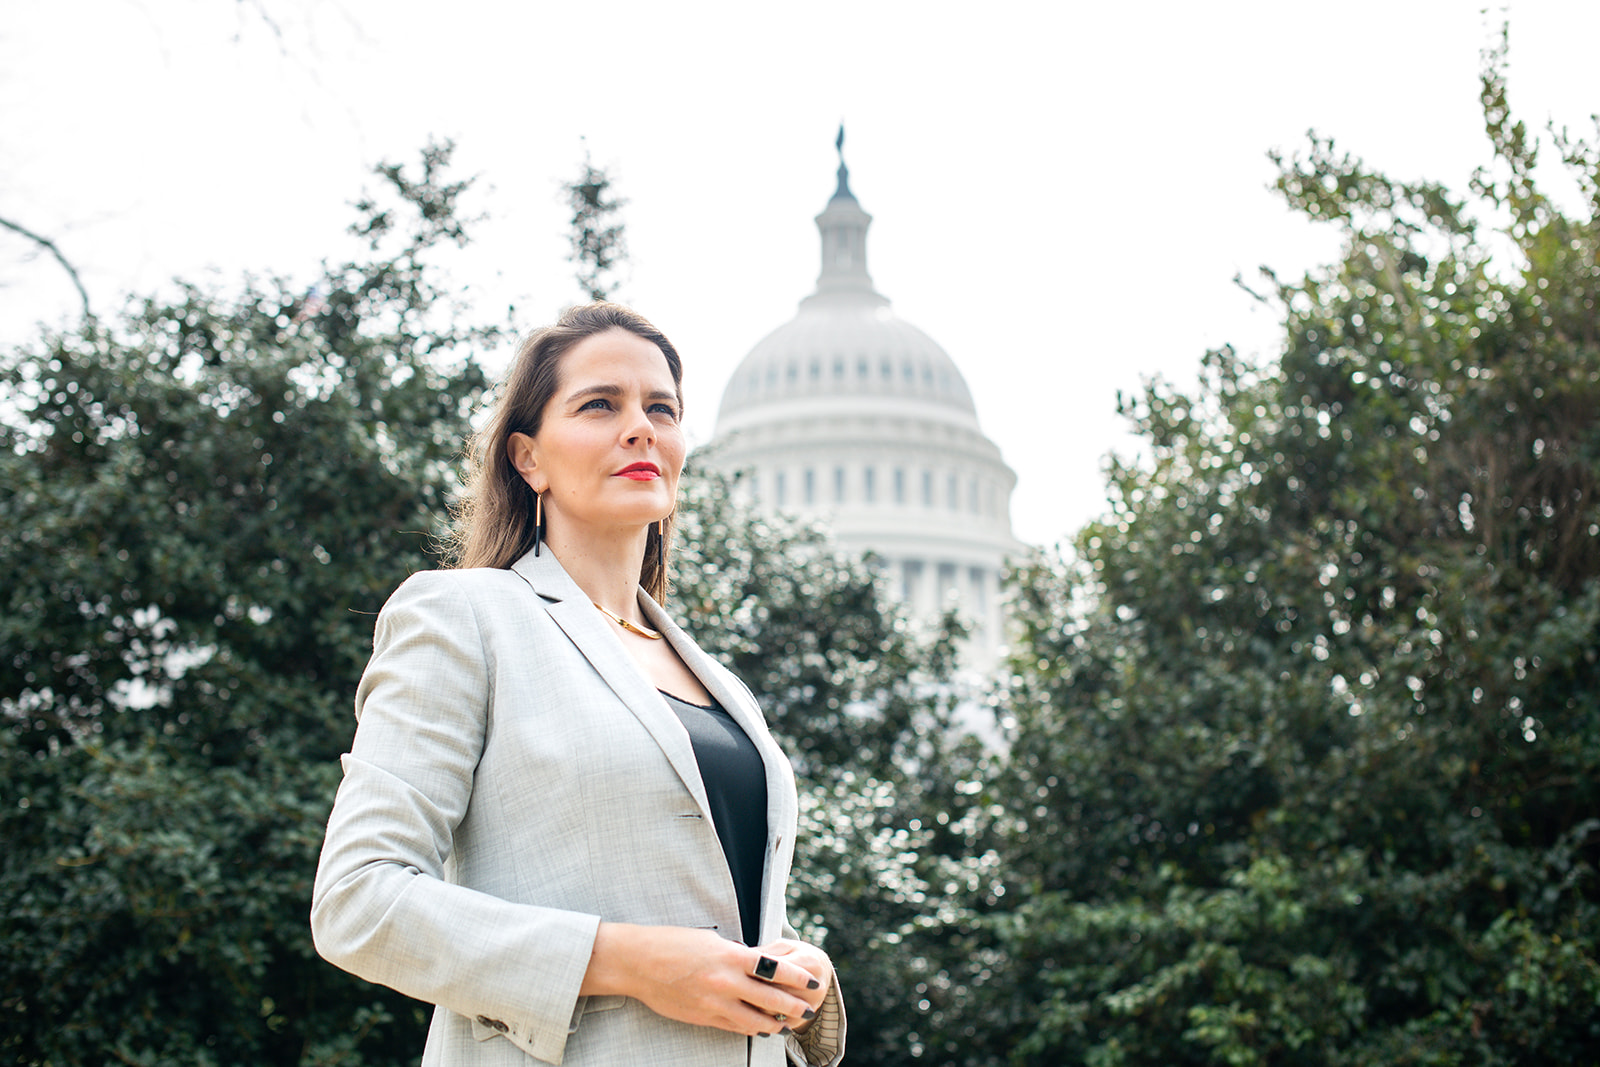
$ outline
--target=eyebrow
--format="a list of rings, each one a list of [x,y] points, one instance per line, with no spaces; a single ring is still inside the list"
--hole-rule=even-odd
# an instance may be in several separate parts
[[[615,384],[594,384],[579,389],[568,395],[568,402],[574,402],[596,396],[614,398],[623,394],[623,388]],[[678,404],[676,392],[664,390],[655,390],[645,395],[647,401],[668,400]]]

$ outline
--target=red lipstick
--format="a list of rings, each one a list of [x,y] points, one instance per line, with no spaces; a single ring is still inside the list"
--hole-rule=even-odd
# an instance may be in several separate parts
[[[631,480],[642,481],[652,480],[660,477],[660,471],[656,465],[646,462],[638,462],[630,465],[617,472],[616,476],[627,478]]]

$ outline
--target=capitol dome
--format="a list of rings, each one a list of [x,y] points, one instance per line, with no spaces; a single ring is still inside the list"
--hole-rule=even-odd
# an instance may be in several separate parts
[[[923,331],[894,315],[881,297],[875,302],[836,296],[826,300],[808,299],[796,317],[772,332],[754,347],[730,380],[719,410],[719,427],[759,420],[767,409],[792,405],[797,398],[857,398],[865,396],[910,400],[949,409],[961,421],[976,424],[976,410],[963,376],[947,353]]]
[[[973,626],[968,659],[978,667],[993,663],[1001,644],[1000,575],[1005,559],[1021,547],[1010,531],[1009,502],[1016,479],[997,448],[982,432],[971,393],[953,358],[926,333],[895,315],[866,272],[866,235],[871,219],[852,194],[841,154],[836,191],[816,221],[821,236],[822,265],[815,292],[802,300],[795,316],[756,344],[729,380],[720,403],[714,437],[701,459],[736,476],[738,491],[762,509],[823,521],[845,551],[871,552],[891,591],[923,621],[955,606]]]

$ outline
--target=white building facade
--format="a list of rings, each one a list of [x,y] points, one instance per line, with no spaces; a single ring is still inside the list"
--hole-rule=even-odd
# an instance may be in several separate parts
[[[972,666],[988,666],[999,654],[1003,631],[999,582],[1004,561],[1021,548],[1010,530],[1009,505],[1016,479],[994,443],[982,433],[970,392],[954,361],[931,337],[894,314],[866,271],[866,236],[871,219],[848,188],[848,171],[840,159],[837,191],[816,220],[821,235],[822,265],[815,292],[800,303],[798,313],[754,346],[731,378],[721,399],[714,438],[702,459],[738,476],[739,492],[763,509],[825,522],[845,551],[875,553],[889,588],[916,618],[927,622],[954,605],[973,627],[967,657]]]

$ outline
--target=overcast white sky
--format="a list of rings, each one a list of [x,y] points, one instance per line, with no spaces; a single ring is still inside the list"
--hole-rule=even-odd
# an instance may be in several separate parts
[[[177,275],[227,287],[244,271],[310,279],[319,260],[349,253],[343,230],[374,162],[413,159],[429,136],[455,138],[461,173],[480,175],[478,245],[450,269],[490,318],[514,301],[522,326],[538,325],[575,298],[558,183],[575,175],[586,146],[624,194],[633,270],[621,294],[661,325],[686,355],[690,434],[709,439],[721,389],[743,355],[810,292],[819,266],[814,217],[834,190],[833,134],[842,117],[854,192],[873,216],[868,266],[898,313],[938,339],[968,376],[983,425],[1020,477],[1012,517],[1024,540],[1053,544],[1102,509],[1102,457],[1125,443],[1114,397],[1154,373],[1186,380],[1206,348],[1226,343],[1271,357],[1278,319],[1231,284],[1264,263],[1292,275],[1333,255],[1332,236],[1290,216],[1270,190],[1269,149],[1298,150],[1311,127],[1397,177],[1441,179],[1460,190],[1487,155],[1477,98],[1479,53],[1503,18],[1510,21],[1512,107],[1535,129],[1553,121],[1589,133],[1600,104],[1600,4],[1589,0],[1513,0],[1484,14],[1474,0],[1346,0],[1340,4],[1035,2],[577,3],[390,0],[0,0],[0,214],[52,236],[79,268],[101,314]],[[19,239],[0,235],[0,344],[70,320],[78,301],[62,271]]]

